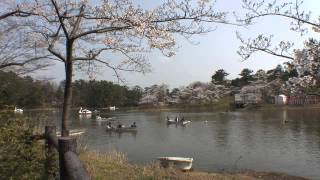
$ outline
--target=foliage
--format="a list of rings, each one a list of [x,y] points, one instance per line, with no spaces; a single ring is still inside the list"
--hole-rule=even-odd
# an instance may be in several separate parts
[[[41,107],[60,107],[63,100],[63,93],[64,81],[58,86],[48,81],[33,80],[30,76],[21,77],[12,72],[4,72],[0,71],[0,81],[2,82],[0,85],[0,107],[4,108],[9,105],[10,108],[15,108],[12,106],[17,106],[26,108]],[[95,108],[111,106],[137,106],[142,94],[142,88],[138,86],[135,86],[131,88],[106,81],[92,81],[78,80],[73,83],[74,88],[73,91],[74,96],[73,101],[73,106],[82,106]]]
[[[95,108],[111,106],[137,106],[142,94],[142,88],[138,86],[131,88],[126,87],[128,86],[123,86],[106,81],[92,81],[76,80],[73,84],[73,106],[82,106]]]
[[[56,105],[57,101],[56,92],[56,88],[54,84],[48,81],[40,81],[32,79],[31,76],[21,77],[16,74],[12,72],[4,72],[0,71],[0,107],[6,105],[18,106],[23,107],[43,107],[52,106]]]
[[[226,76],[230,75],[223,69],[220,69],[218,70],[213,74],[215,75],[212,75],[212,79],[211,82],[217,84],[226,84],[225,79],[226,81]]]
[[[253,71],[249,69],[246,68],[242,70],[239,75],[242,77],[238,78],[237,78],[231,81],[231,85],[233,86],[240,87],[247,85],[252,81],[254,80],[254,76],[252,74]]]
[[[12,119],[7,116],[0,115],[0,119],[1,123],[0,132],[0,177],[4,179],[42,179],[44,174],[44,147],[37,142],[32,140],[33,128],[31,124],[26,124],[25,120],[17,119]]]

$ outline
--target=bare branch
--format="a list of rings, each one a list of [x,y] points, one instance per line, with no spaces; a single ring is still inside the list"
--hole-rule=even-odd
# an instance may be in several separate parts
[[[273,48],[271,46],[272,36],[267,37],[261,34],[256,38],[252,40],[252,39],[245,40],[241,37],[239,33],[237,33],[237,37],[241,42],[242,44],[237,52],[241,57],[244,61],[250,58],[252,54],[253,54],[260,51],[264,52],[268,54],[292,60],[295,59],[291,56],[290,56],[288,51],[293,47],[293,43],[287,42],[280,42],[278,46]]]

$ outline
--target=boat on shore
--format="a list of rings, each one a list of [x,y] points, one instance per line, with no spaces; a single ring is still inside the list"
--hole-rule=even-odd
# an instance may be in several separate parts
[[[189,171],[192,167],[193,158],[177,157],[158,157],[157,159],[159,160],[162,167],[166,168],[171,166],[175,166],[180,169],[184,171]]]
[[[74,130],[69,130],[69,136],[79,136],[83,134],[83,132],[84,134],[86,130],[84,129],[72,129]],[[55,133],[57,134],[56,135],[59,137],[61,136],[61,132],[59,131]]]

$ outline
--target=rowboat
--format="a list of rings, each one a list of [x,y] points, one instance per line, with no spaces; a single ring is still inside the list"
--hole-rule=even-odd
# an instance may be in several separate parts
[[[110,121],[114,120],[114,117],[110,117],[106,118],[100,116],[96,116],[96,121]]]
[[[185,125],[191,122],[192,121],[182,121],[182,125]]]
[[[158,157],[157,159],[159,160],[162,167],[166,168],[173,165],[182,170],[187,171],[191,169],[192,167],[193,158],[177,157]]]
[[[137,128],[135,127],[124,127],[120,128],[110,127],[108,128],[107,126],[106,131],[109,132],[120,132],[118,133],[125,132],[137,132]]]
[[[171,119],[167,119],[167,124],[178,124],[185,125],[189,123],[190,123],[192,122],[188,120],[178,121]]]
[[[178,124],[179,122],[175,120],[172,119],[168,119],[167,122],[169,124]]]
[[[84,132],[85,134],[85,129],[76,129],[72,130],[69,130],[69,136],[79,136],[83,134]],[[61,132],[57,131],[59,132],[56,132],[56,134],[59,138],[61,136]]]

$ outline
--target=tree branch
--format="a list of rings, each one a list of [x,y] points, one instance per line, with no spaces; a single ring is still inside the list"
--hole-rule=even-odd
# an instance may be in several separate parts
[[[67,39],[69,39],[69,35],[64,23],[63,16],[61,16],[57,5],[55,1],[56,0],[51,0],[52,4],[53,4],[54,8],[59,20],[60,24]]]

